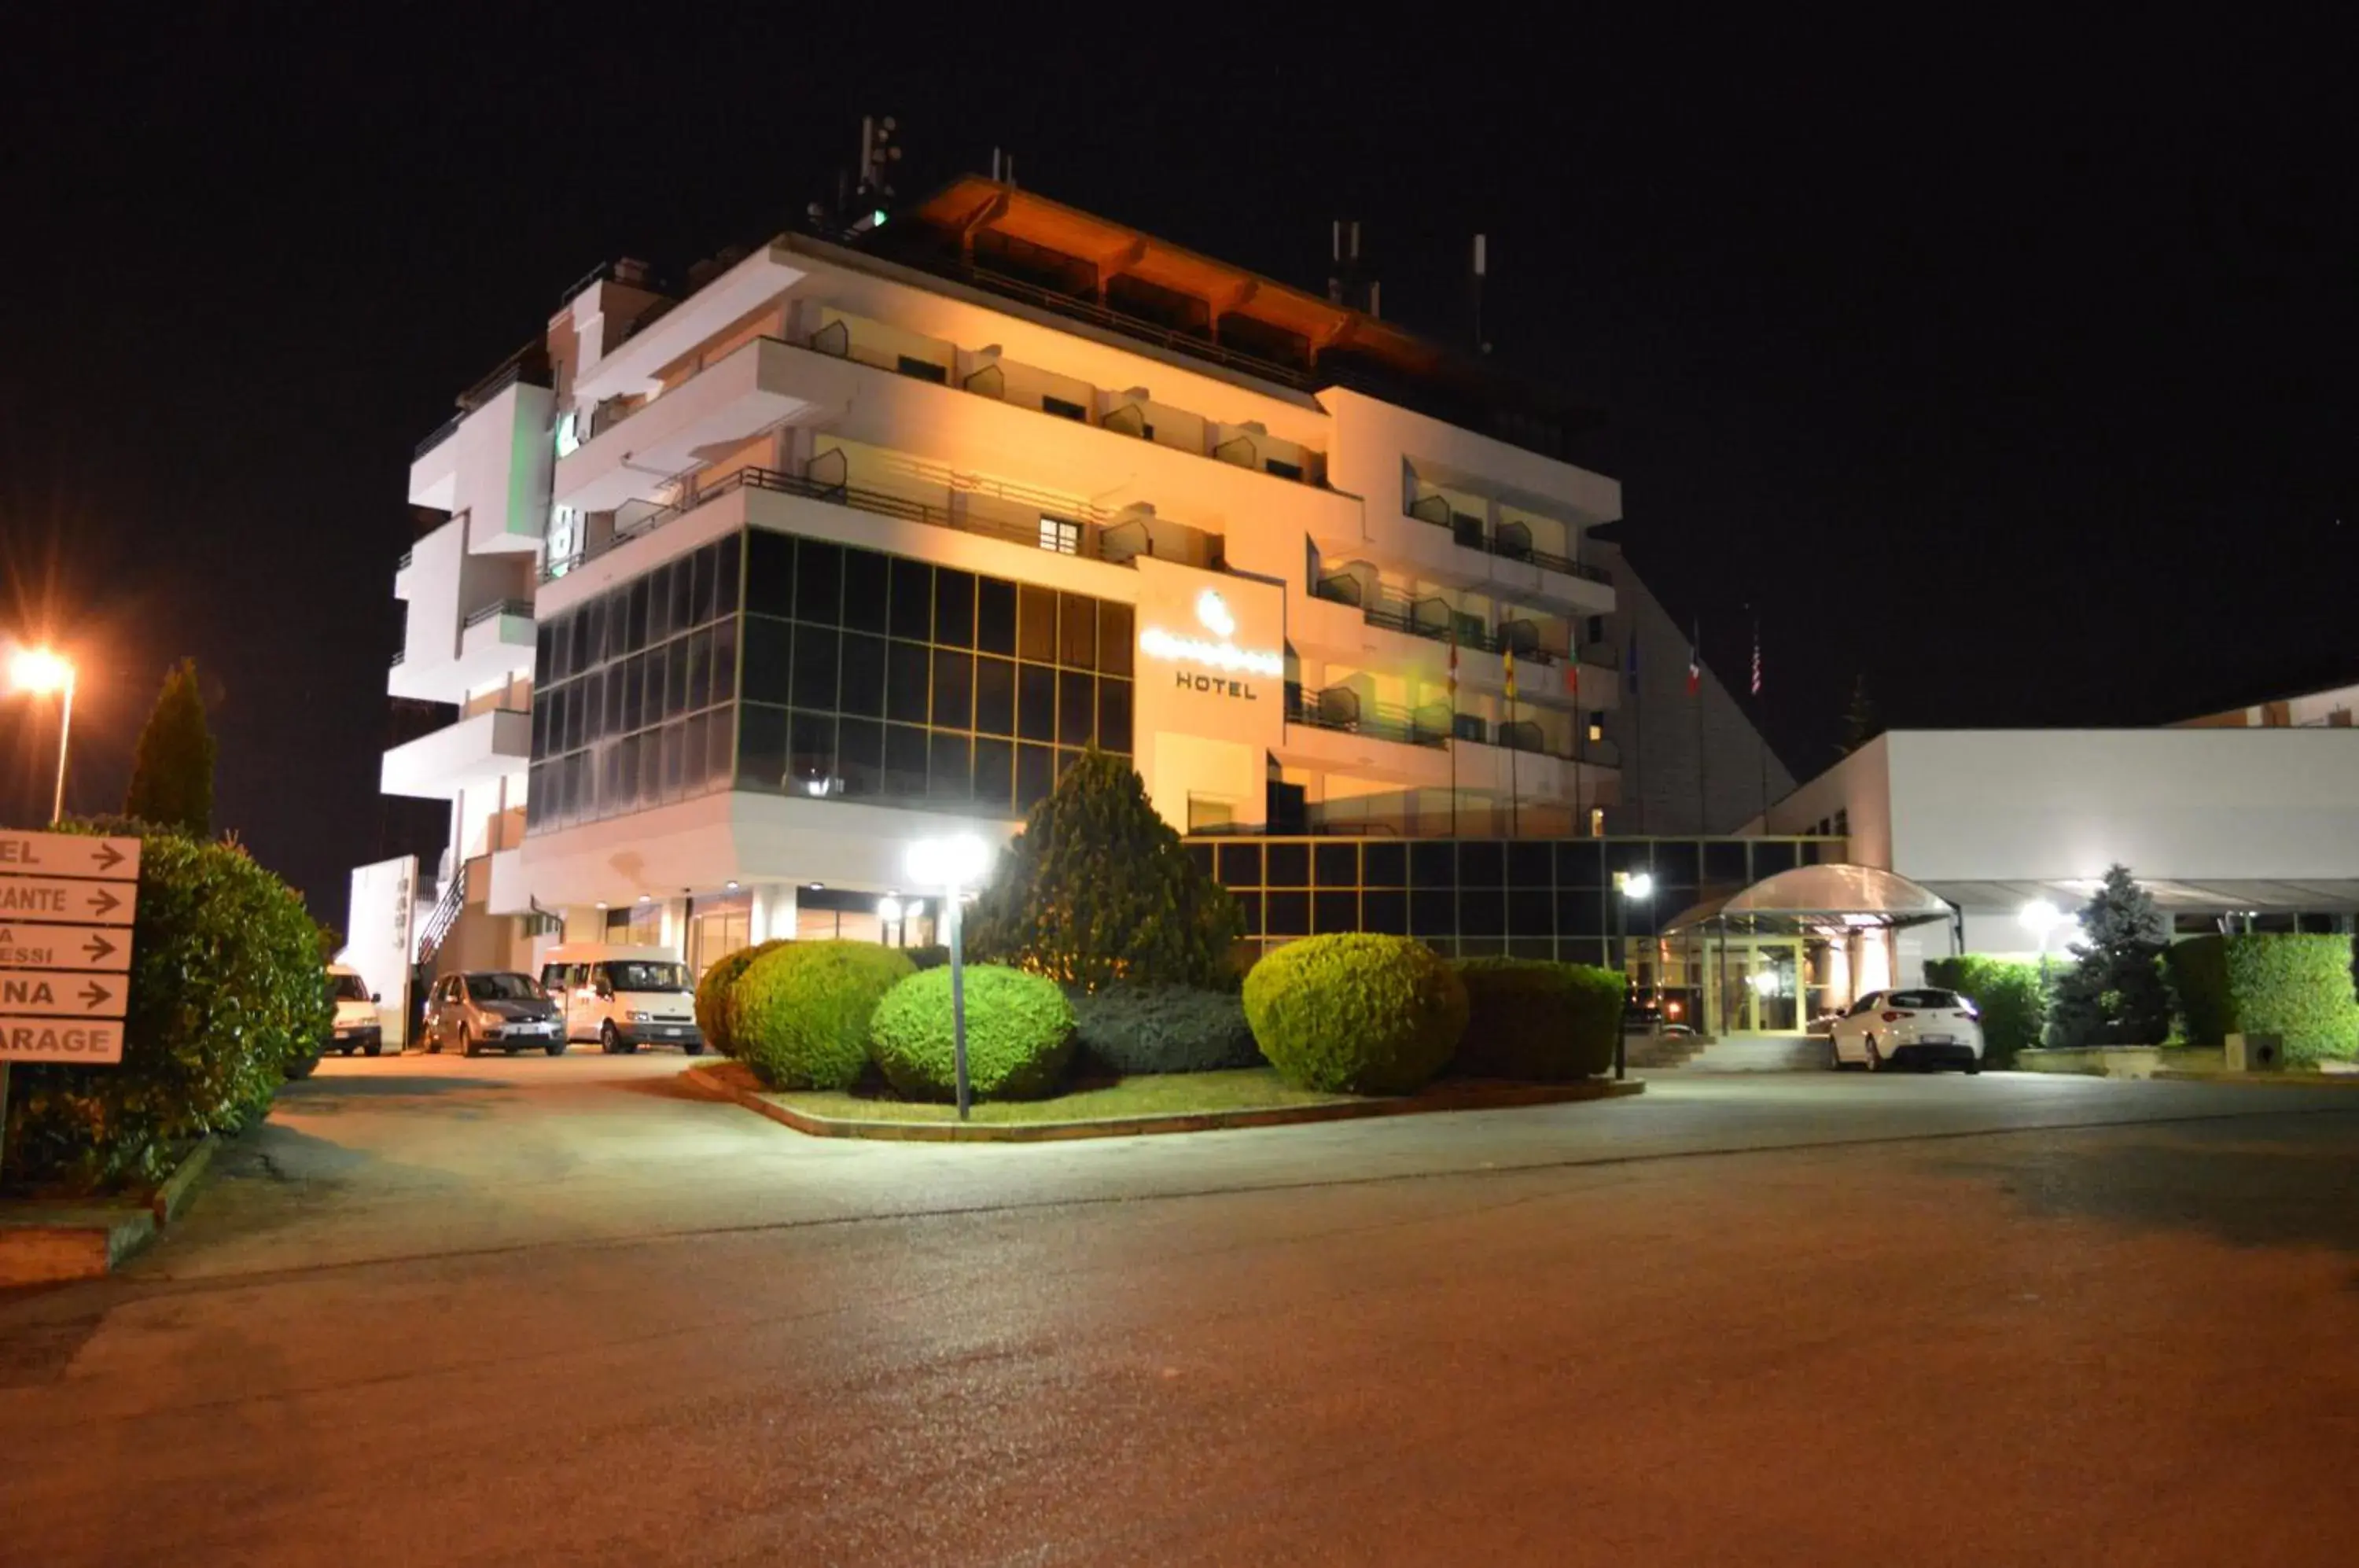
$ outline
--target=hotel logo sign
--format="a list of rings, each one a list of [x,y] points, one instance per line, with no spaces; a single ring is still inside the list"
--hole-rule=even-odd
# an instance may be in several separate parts
[[[1247,676],[1282,679],[1285,665],[1281,650],[1241,647],[1235,640],[1237,623],[1223,596],[1216,589],[1205,588],[1195,598],[1196,630],[1180,633],[1162,626],[1147,626],[1139,633],[1138,647],[1144,657],[1183,667],[1175,671],[1175,683],[1182,689],[1252,701],[1259,699]]]

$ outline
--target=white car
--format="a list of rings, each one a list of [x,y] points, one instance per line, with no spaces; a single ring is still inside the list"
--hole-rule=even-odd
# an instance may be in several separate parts
[[[687,1055],[702,1054],[705,1043],[694,1016],[693,979],[671,949],[580,942],[560,944],[544,954],[541,983],[549,998],[562,1008],[566,1040],[596,1041],[607,1054],[633,1054],[643,1045],[675,1044]]]
[[[1874,992],[1861,997],[1832,1026],[1830,1035],[1832,1065],[1838,1070],[1858,1064],[1873,1072],[1887,1066],[1956,1067],[1970,1074],[1981,1072],[1984,1044],[1978,1012],[1971,1001],[1952,991],[1930,986]]]

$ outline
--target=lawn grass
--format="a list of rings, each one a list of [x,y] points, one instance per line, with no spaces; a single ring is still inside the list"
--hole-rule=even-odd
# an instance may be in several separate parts
[[[1035,1101],[977,1101],[972,1106],[972,1121],[985,1124],[1027,1124],[1201,1114],[1348,1103],[1359,1097],[1296,1088],[1283,1083],[1273,1069],[1263,1067],[1207,1073],[1136,1075],[1108,1083],[1086,1083],[1054,1097]],[[846,1120],[911,1122],[954,1122],[957,1111],[951,1105],[905,1101],[883,1093],[800,1091],[765,1094],[767,1099],[810,1116]]]

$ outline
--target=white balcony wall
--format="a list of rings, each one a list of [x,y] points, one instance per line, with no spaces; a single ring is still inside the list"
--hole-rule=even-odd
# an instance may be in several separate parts
[[[508,552],[479,552],[469,548],[474,526],[472,513],[455,517],[421,539],[411,549],[409,564],[398,572],[396,588],[408,605],[401,660],[389,670],[388,692],[395,696],[452,703],[463,702],[470,690],[530,667],[530,637],[514,626],[465,626],[467,617],[487,605],[531,597],[531,558]]]
[[[582,341],[582,362],[575,369],[572,389],[574,408],[584,411],[611,397],[647,394],[659,388],[666,369],[779,297],[805,278],[805,269],[786,247],[776,243],[754,253],[628,337],[611,343],[603,322],[606,284],[586,292],[573,302],[576,331]]]
[[[462,790],[492,783],[528,764],[531,716],[524,712],[491,711],[466,718],[386,751],[382,761],[380,790],[386,794],[417,798],[455,800]]]
[[[554,393],[519,381],[507,387],[461,421],[454,432],[412,463],[409,498],[411,504],[452,512],[466,511],[475,518],[470,547],[479,552],[532,552],[539,548],[547,517],[553,452]]]
[[[765,338],[747,343],[557,461],[552,500],[582,512],[610,511],[633,499],[647,496],[669,481],[737,450],[756,434],[840,409],[851,392],[853,365]]]

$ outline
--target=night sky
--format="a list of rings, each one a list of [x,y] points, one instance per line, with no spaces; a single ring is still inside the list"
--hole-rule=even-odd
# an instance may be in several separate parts
[[[299,8],[182,7],[162,25],[92,5],[11,18],[0,64],[0,630],[59,636],[83,667],[71,808],[118,805],[132,742],[168,661],[197,657],[221,741],[218,819],[341,922],[347,867],[440,835],[374,793],[393,717],[383,680],[400,629],[390,574],[414,533],[403,490],[411,448],[600,261],[627,253],[667,271],[791,225],[853,154],[861,112],[896,114],[909,148],[904,195],[1012,148],[1023,185],[1313,289],[1326,278],[1329,219],[1359,217],[1388,317],[1463,338],[1469,236],[1492,234],[1486,329],[1498,358],[1607,410],[1584,460],[1625,482],[1627,549],[1675,616],[1701,618],[1708,659],[1738,687],[1758,610],[1775,741],[1799,776],[1828,762],[1856,677],[1896,725],[2142,724],[2359,674],[2351,646],[2359,266],[2347,53],[2335,40],[2225,31],[2006,34],[1986,24],[1842,28],[1782,13],[1767,31],[1642,33],[1561,8],[1545,33],[1451,7],[1405,33],[1393,7],[1332,8],[1317,31],[1212,12],[1161,38],[1116,36],[1103,9],[1043,38],[973,7],[939,30],[925,7],[865,6],[861,29],[833,37],[810,8],[766,6],[681,27],[691,7],[374,9],[364,33]],[[52,733],[17,700],[0,709],[0,822],[45,815]]]

